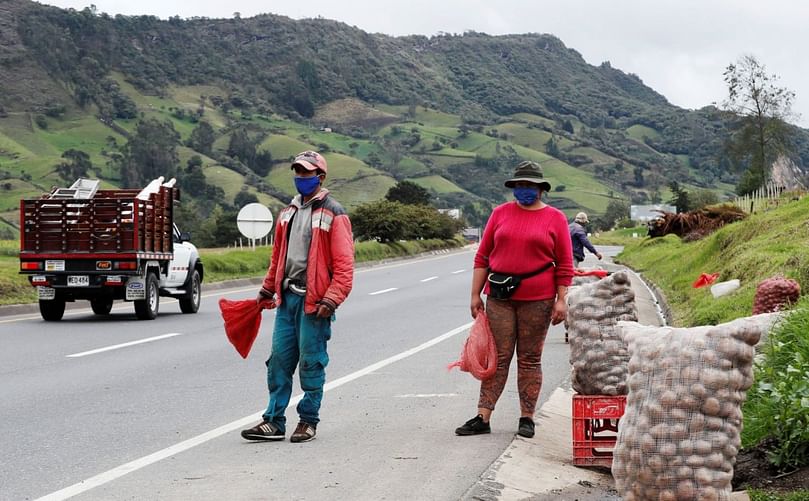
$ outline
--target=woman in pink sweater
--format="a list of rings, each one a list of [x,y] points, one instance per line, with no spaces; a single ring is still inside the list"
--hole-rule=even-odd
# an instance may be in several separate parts
[[[521,414],[517,434],[529,438],[534,436],[533,417],[542,382],[541,359],[545,339],[550,323],[556,325],[565,319],[567,312],[566,293],[573,277],[572,248],[566,216],[559,210],[542,202],[542,194],[551,188],[537,162],[524,161],[517,166],[513,177],[505,182],[505,186],[513,189],[515,200],[496,207],[489,218],[475,258],[471,296],[471,313],[474,318],[485,307],[480,293],[488,294],[485,308],[494,336],[498,354],[497,370],[493,377],[481,383],[477,415],[455,430],[457,435],[474,435],[491,432],[489,419],[505,386],[512,357],[516,347],[518,371],[517,375]],[[524,276],[518,287],[508,299],[494,299],[487,278],[491,272]]]

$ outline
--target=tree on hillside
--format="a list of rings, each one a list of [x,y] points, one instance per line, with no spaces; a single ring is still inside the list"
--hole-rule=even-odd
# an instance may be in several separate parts
[[[234,201],[234,207],[240,210],[242,208],[247,205],[251,203],[258,203],[259,201],[257,197],[254,193],[249,192],[247,186],[242,186],[240,192],[235,196]]]
[[[388,201],[393,201],[411,205],[430,205],[430,194],[426,189],[419,185],[410,181],[404,180],[398,182],[396,185],[390,188],[385,197]]]
[[[709,190],[699,189],[688,194],[690,210],[697,210],[708,206],[717,204],[720,202],[719,197],[715,192]]]
[[[620,200],[611,200],[608,204],[604,215],[594,219],[593,224],[595,229],[607,231],[613,229],[618,221],[629,218],[630,212],[630,206],[626,201]]]
[[[776,84],[779,78],[776,74],[767,74],[765,66],[752,55],[745,55],[737,63],[729,65],[723,75],[728,88],[728,97],[723,103],[724,109],[738,115],[738,120],[736,132],[729,142],[729,153],[737,167],[747,167],[737,186],[737,193],[744,194],[749,193],[764,185],[770,177],[770,167],[779,155],[789,152],[792,148],[790,139],[791,130],[786,121],[792,116],[791,106],[796,94],[792,91]]]
[[[575,130],[573,125],[569,119],[567,119],[563,122],[562,129],[571,134],[574,134]]]
[[[230,138],[227,153],[230,157],[235,158],[247,165],[252,165],[256,155],[256,144],[254,140],[250,138],[247,132],[244,128],[238,128],[231,134]]]
[[[187,165],[183,174],[178,176],[178,181],[179,185],[182,190],[191,194],[198,195],[204,193],[207,186],[206,179],[202,169],[203,163],[200,155],[194,155],[187,161]]]
[[[122,146],[122,155],[120,159],[120,165],[121,177],[124,187],[131,188],[143,187],[152,180],[162,175],[167,179],[174,177],[179,160],[176,148],[181,136],[176,131],[170,121],[163,122],[151,118],[138,122],[135,133],[126,145]]]
[[[84,151],[73,149],[69,149],[62,154],[64,161],[59,164],[56,169],[60,176],[67,181],[73,181],[79,178],[87,176],[88,170],[93,167],[88,154]]]
[[[545,150],[548,155],[555,157],[559,157],[559,148],[557,143],[553,135],[552,135],[545,144]]]
[[[196,128],[192,132],[186,145],[197,151],[206,155],[210,155],[212,151],[212,147],[215,140],[215,133],[213,127],[206,121],[200,121]]]
[[[687,212],[690,208],[689,193],[681,187],[677,181],[673,181],[668,185],[672,193],[672,197],[669,201],[669,203],[675,206],[678,213]]]

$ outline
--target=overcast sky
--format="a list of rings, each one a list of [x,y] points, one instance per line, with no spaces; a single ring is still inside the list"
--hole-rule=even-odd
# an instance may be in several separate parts
[[[237,11],[243,18],[262,13],[282,14],[297,19],[317,16],[341,21],[367,31],[392,35],[458,33],[470,30],[492,34],[533,33],[551,33],[582,55],[588,63],[596,65],[608,60],[612,66],[636,75],[675,105],[691,109],[722,101],[727,93],[722,74],[727,65],[745,54],[751,54],[766,66],[768,72],[780,76],[779,84],[796,92],[793,110],[799,115],[792,121],[805,127],[809,126],[809,57],[805,52],[809,47],[809,3],[798,0],[588,0],[549,1],[545,0],[381,0],[371,1],[349,0],[231,0],[227,2],[210,0],[183,1],[167,0],[49,0],[41,3],[81,9],[94,2],[99,12],[114,14],[194,17],[229,18]]]

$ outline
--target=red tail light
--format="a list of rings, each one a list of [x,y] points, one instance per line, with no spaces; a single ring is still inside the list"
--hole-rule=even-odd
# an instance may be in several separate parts
[[[133,261],[117,261],[113,263],[113,269],[124,270],[137,270],[137,262]]]
[[[39,270],[43,269],[43,263],[38,261],[36,262],[20,262],[21,270]]]

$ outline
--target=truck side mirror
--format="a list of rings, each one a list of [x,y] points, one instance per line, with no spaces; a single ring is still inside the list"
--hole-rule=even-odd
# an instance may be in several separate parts
[[[184,242],[189,241],[191,240],[191,236],[190,232],[181,232],[180,235],[180,242]]]

